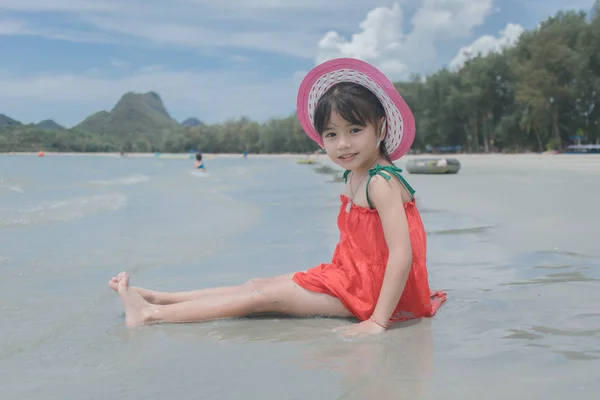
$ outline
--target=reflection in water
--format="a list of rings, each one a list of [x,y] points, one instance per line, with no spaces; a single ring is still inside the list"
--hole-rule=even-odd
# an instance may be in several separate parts
[[[506,339],[514,339],[533,340],[543,338],[543,336],[541,335],[532,333],[524,330],[514,329],[508,329],[507,331],[509,334],[503,337]]]
[[[392,330],[382,337],[364,339],[353,341],[340,341],[325,343],[308,348],[305,354],[306,359],[305,368],[316,368],[336,371],[341,374],[340,387],[340,399],[376,399],[380,400],[395,399],[410,399],[415,400],[427,398],[429,381],[432,375],[434,360],[433,343],[430,320],[410,323]]]
[[[589,318],[600,319],[600,313],[582,313],[580,314],[576,314],[575,317],[580,318]]]
[[[598,279],[585,276],[581,272],[577,271],[576,272],[562,273],[548,274],[542,277],[532,279],[524,281],[515,281],[503,283],[500,285],[508,285],[512,286],[517,285],[523,285],[546,284],[560,283],[575,282],[586,282],[597,281]]]
[[[542,266],[535,266],[532,268],[539,269],[565,269],[574,268],[570,265],[544,265]]]
[[[586,293],[596,293],[600,277],[597,267],[600,263],[598,258],[571,252],[553,251],[524,253],[513,259],[515,265],[516,279],[506,280],[497,284],[509,288],[503,295],[512,298],[516,308],[521,310],[518,317],[514,315],[499,316],[511,327],[502,338],[532,349],[538,349],[537,357],[549,357],[557,362],[587,362],[600,359],[600,352],[597,345],[600,331],[597,321],[600,313],[594,312],[597,307],[591,302],[577,300],[586,297]]]
[[[534,331],[545,334],[575,337],[583,337],[600,336],[600,329],[588,330],[572,330],[558,329],[550,327],[540,326],[534,326],[530,328]]]
[[[339,395],[338,399],[375,399],[379,400],[402,399],[418,400],[427,398],[429,381],[433,375],[434,355],[431,320],[425,319],[395,324],[385,335],[349,340],[335,332],[335,328],[356,322],[354,320],[319,318],[298,318],[265,315],[257,317],[216,321],[202,324],[176,325],[163,325],[154,327],[171,337],[184,341],[215,340],[227,347],[227,341],[232,348],[237,343],[264,341],[272,343],[277,342],[291,347],[294,356],[285,363],[302,370],[332,374],[339,377],[339,385],[336,391]],[[315,387],[315,393],[319,393],[319,389]]]
[[[600,359],[600,351],[595,351],[596,355],[591,355],[590,353],[592,352],[574,351],[555,351],[555,353],[560,354],[566,357],[567,359],[572,360],[593,360]]]
[[[520,254],[514,259],[520,264],[542,266],[562,266],[564,265],[569,266],[571,265],[585,263],[586,266],[597,265],[600,263],[600,258],[584,254],[568,251],[548,250],[546,251],[534,251]]]
[[[597,257],[591,256],[584,254],[568,251],[542,251],[538,252],[535,252],[531,254],[539,256],[562,257],[571,257],[587,259],[593,259],[597,260]]]

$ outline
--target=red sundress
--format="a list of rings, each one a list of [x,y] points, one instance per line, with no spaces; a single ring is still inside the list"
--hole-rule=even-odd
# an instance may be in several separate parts
[[[338,298],[349,311],[361,321],[368,319],[374,311],[382,285],[389,252],[377,209],[358,206],[350,202],[348,197],[341,195],[341,203],[337,221],[340,232],[340,240],[335,249],[331,262],[319,265],[306,271],[294,274],[293,279],[300,286],[308,290],[327,294]],[[414,199],[403,205],[408,221],[412,251],[412,263],[406,285],[399,302],[390,319],[390,323],[415,318],[432,317],[446,299],[446,293],[440,291],[430,292],[426,262],[426,233]],[[393,175],[403,183],[413,195],[414,191],[399,173],[402,170],[394,166],[378,166],[369,171],[370,178],[378,174],[386,179]],[[347,177],[348,171],[343,176]]]

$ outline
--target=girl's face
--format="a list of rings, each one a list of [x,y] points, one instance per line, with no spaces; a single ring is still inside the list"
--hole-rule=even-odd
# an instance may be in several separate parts
[[[340,117],[337,113],[333,112],[328,124],[325,128],[322,135],[325,149],[329,157],[338,165],[345,169],[353,170],[366,169],[370,168],[380,156],[380,151],[379,147],[383,136],[382,132],[375,125],[370,123],[366,126],[354,125]]]

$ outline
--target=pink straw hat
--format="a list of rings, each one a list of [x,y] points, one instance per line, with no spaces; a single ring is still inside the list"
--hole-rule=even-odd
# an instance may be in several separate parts
[[[307,135],[323,148],[323,140],[314,127],[314,113],[317,103],[323,94],[333,85],[342,82],[352,82],[363,86],[375,94],[385,109],[387,131],[384,140],[385,147],[389,156],[393,160],[397,160],[408,151],[413,142],[415,134],[415,124],[413,115],[408,106],[388,78],[376,68],[367,63],[357,59],[349,58],[339,58],[322,63],[311,70],[305,77],[300,86],[297,99],[297,112],[300,123]]]

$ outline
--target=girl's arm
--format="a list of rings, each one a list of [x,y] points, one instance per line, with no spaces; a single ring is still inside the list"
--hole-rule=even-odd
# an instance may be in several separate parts
[[[372,203],[377,210],[380,217],[389,252],[389,256],[379,297],[375,308],[372,317],[378,323],[386,326],[399,301],[407,281],[412,262],[412,249],[410,239],[408,222],[406,217],[402,193],[404,188],[395,178],[388,180],[379,176],[374,176],[369,183],[369,192]]]

